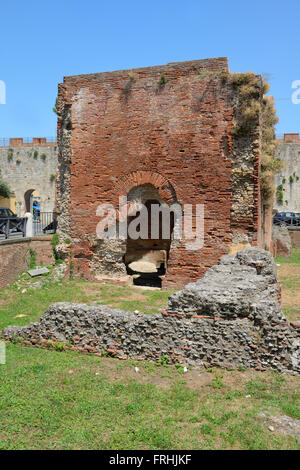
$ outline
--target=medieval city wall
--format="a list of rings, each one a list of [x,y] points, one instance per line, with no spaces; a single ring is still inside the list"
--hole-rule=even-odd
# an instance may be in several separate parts
[[[40,144],[24,144],[21,139],[10,139],[10,146],[0,147],[0,178],[8,184],[15,197],[14,203],[16,212],[19,216],[23,216],[26,211],[24,198],[27,191],[34,190],[40,198],[40,203],[41,211],[46,212],[50,212],[54,210],[55,200],[55,178],[57,170],[57,150],[56,143],[51,143],[47,142]]]
[[[298,134],[285,134],[285,139],[277,142],[276,153],[277,158],[281,159],[283,163],[283,167],[280,173],[275,178],[275,184],[277,195],[275,201],[274,208],[279,211],[289,211],[300,212],[300,139]]]

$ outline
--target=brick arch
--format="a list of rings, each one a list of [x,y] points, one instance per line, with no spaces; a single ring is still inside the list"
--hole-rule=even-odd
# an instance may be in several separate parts
[[[177,202],[177,198],[175,190],[173,185],[164,177],[158,173],[151,171],[135,171],[121,177],[116,181],[115,186],[117,192],[121,195],[127,195],[129,191],[135,187],[140,186],[144,184],[152,184],[158,191],[160,198],[164,200],[166,203],[171,204]]]

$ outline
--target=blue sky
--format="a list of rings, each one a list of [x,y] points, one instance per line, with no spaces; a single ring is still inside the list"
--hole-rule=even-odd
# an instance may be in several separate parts
[[[236,72],[254,71],[268,76],[280,120],[277,129],[278,133],[289,132],[300,132],[300,106],[292,103],[292,82],[300,79],[300,49],[299,44],[300,0],[287,0],[283,3],[276,0],[253,0],[249,3],[238,0],[217,1],[187,0],[139,0],[87,0],[13,1],[1,2],[0,49],[0,79],[6,83],[6,105],[0,104],[0,137],[54,136],[56,132],[56,117],[52,110],[57,92],[57,83],[62,82],[63,76],[164,64],[170,62],[224,56],[228,56],[230,70]]]

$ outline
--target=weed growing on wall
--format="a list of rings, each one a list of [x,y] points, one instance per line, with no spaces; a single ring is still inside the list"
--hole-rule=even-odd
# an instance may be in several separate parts
[[[29,267],[30,269],[34,269],[36,266],[36,254],[35,250],[34,250],[30,248],[30,256]]]
[[[275,156],[275,126],[278,121],[278,117],[276,115],[276,111],[273,97],[264,96],[262,106],[262,142],[261,165],[261,190],[263,206],[266,208],[271,206],[275,189],[274,180],[275,175],[282,169],[282,161]],[[264,87],[264,93],[269,92],[269,85],[265,82]],[[283,186],[280,190],[280,198],[283,200]],[[285,181],[281,183],[285,184]],[[282,199],[281,197],[282,192]]]
[[[8,161],[12,161],[13,157],[13,149],[9,149],[7,157],[8,159]]]

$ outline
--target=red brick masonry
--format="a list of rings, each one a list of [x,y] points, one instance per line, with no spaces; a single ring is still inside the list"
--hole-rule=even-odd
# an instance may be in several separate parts
[[[102,261],[100,242],[96,240],[96,227],[100,217],[95,216],[98,204],[110,203],[117,207],[120,196],[126,196],[130,189],[149,182],[157,189],[161,198],[167,202],[178,202],[182,204],[205,204],[205,245],[201,250],[187,251],[184,243],[174,243],[171,247],[164,285],[183,285],[198,278],[228,252],[236,232],[248,237],[250,244],[257,244],[259,236],[259,174],[260,144],[259,123],[241,144],[232,131],[235,124],[235,92],[225,78],[230,75],[226,58],[216,58],[137,69],[67,77],[59,86],[58,103],[59,114],[58,132],[60,176],[57,195],[57,209],[60,214],[58,231],[61,238],[71,238],[73,243],[74,272],[87,277],[104,274],[98,266]],[[236,169],[243,163],[248,172],[248,177]],[[241,162],[245,154],[248,162]]]
[[[53,255],[51,242],[52,236],[38,236],[32,238],[14,239],[6,240],[0,242],[0,286],[1,288],[12,283],[21,272],[28,269],[30,258],[30,249],[35,251],[37,264],[42,264],[47,265],[52,264],[54,260]]]

